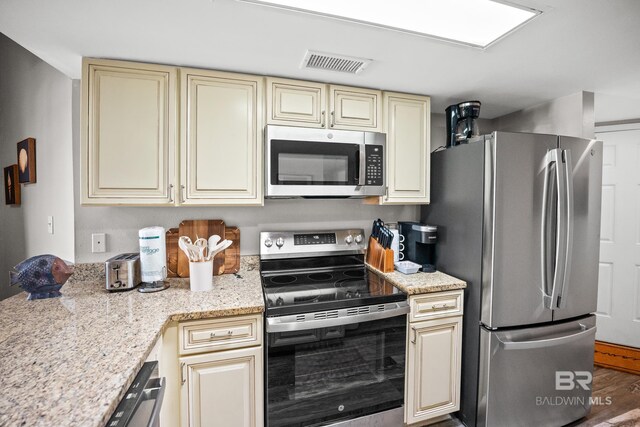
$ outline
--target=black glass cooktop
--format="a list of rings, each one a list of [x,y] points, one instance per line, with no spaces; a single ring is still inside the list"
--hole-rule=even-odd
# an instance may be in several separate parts
[[[407,295],[387,282],[380,276],[370,271],[363,265],[323,268],[316,268],[304,271],[298,271],[262,272],[262,281],[267,311],[267,315],[272,316],[313,312],[357,306],[373,305],[406,300]]]

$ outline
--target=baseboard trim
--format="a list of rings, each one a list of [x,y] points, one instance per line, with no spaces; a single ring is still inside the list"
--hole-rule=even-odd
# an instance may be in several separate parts
[[[595,342],[594,364],[598,366],[604,367],[640,375],[640,349],[636,348],[598,341]]]

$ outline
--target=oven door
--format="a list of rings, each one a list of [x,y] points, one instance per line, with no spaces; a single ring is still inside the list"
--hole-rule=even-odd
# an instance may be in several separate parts
[[[404,389],[406,330],[406,314],[384,318],[376,314],[352,316],[355,323],[336,324],[339,319],[329,319],[322,321],[301,322],[301,329],[284,327],[278,322],[276,329],[280,332],[269,332],[269,318],[267,318],[267,369],[266,424],[270,427],[323,425],[377,413],[402,406],[404,402]],[[319,323],[321,327],[306,329],[305,323]],[[366,320],[367,316],[375,319],[377,315],[378,320]]]

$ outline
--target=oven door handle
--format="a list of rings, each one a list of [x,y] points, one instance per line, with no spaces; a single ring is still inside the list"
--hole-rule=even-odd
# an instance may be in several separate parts
[[[405,301],[404,302],[396,303],[396,307],[370,313],[346,315],[347,312],[353,310],[357,311],[363,308],[340,309],[337,317],[320,319],[316,320],[313,317],[319,313],[313,313],[305,316],[311,317],[311,320],[297,320],[298,315],[294,315],[277,317],[266,317],[266,333],[288,332],[331,327],[360,323],[389,318],[408,314],[410,310],[409,304]],[[378,306],[372,306],[371,307],[378,308]]]

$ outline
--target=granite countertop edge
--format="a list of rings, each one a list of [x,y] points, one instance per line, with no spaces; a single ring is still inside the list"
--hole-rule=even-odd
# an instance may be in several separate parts
[[[431,273],[426,273],[420,272],[413,274],[406,275],[397,271],[386,273],[366,263],[367,268],[382,277],[390,283],[410,296],[415,295],[461,289],[465,289],[467,286],[466,282],[442,272],[438,271]]]

